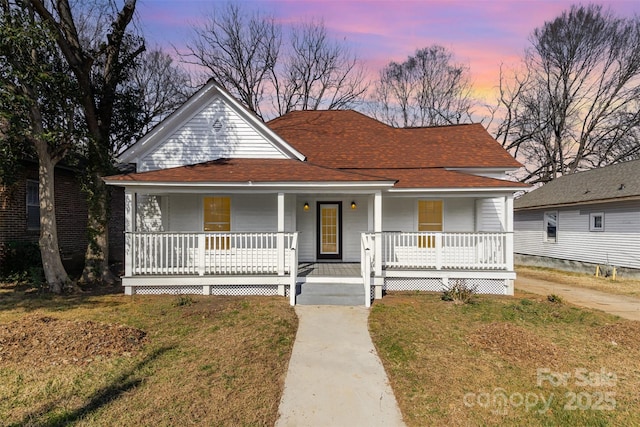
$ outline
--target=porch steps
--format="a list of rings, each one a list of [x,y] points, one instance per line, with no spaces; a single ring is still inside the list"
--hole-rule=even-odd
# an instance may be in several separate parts
[[[351,283],[325,283],[307,282],[300,284],[300,293],[296,298],[296,304],[307,305],[334,305],[357,306],[365,305],[365,296],[363,284]]]

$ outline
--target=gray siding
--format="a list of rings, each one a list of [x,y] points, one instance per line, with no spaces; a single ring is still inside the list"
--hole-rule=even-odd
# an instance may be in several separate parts
[[[514,230],[514,251],[519,254],[540,256],[598,264],[608,264],[621,267],[640,268],[640,201],[631,201],[606,204],[599,204],[562,208],[557,209],[558,215],[557,243],[544,241],[543,218],[545,210],[521,211],[515,213]],[[604,213],[604,231],[589,231],[589,213]]]
[[[243,119],[220,99],[216,99],[182,125],[170,136],[153,150],[145,155],[138,164],[138,171],[140,172],[200,163],[221,158],[288,158],[282,152]],[[217,126],[222,126],[218,132],[213,129]]]

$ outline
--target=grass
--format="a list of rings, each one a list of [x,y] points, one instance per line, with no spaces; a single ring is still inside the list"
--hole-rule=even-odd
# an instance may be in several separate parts
[[[0,419],[3,425],[78,426],[142,425],[151,426],[196,425],[236,426],[240,425],[265,426],[275,424],[286,371],[297,327],[297,317],[285,298],[272,297],[126,296],[121,294],[105,295],[79,295],[62,297],[24,293],[5,286],[0,289],[0,325],[34,315],[126,325],[146,331],[146,343],[139,353],[109,358],[99,358],[83,365],[65,364],[53,365],[45,363],[38,365],[0,363]]]
[[[640,280],[636,279],[618,277],[615,281],[608,277],[595,277],[595,272],[591,274],[561,271],[553,269],[541,267],[517,266],[516,270],[518,277],[524,277],[548,281],[556,283],[586,288],[621,295],[636,297],[640,297]]]
[[[546,297],[521,294],[511,297],[480,296],[474,304],[458,305],[442,301],[439,294],[413,293],[391,293],[372,307],[369,322],[371,335],[388,375],[406,423],[410,426],[441,425],[459,426],[480,425],[552,426],[559,425],[619,426],[640,425],[640,368],[637,362],[640,357],[640,323],[620,319],[597,311],[583,310],[565,303],[548,301]]]

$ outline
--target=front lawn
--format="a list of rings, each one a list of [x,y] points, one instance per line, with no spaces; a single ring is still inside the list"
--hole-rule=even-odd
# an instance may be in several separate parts
[[[295,312],[282,297],[211,297],[167,296],[81,295],[61,297],[23,293],[5,285],[0,288],[0,417],[3,425],[135,425],[158,426],[189,425],[274,425],[297,325]]]
[[[439,294],[413,293],[394,293],[375,303],[371,312],[369,324],[372,337],[386,370],[405,420],[409,426],[441,425],[456,426],[481,425],[586,425],[593,426],[616,425],[640,425],[640,322],[623,320],[600,312],[582,309],[530,294],[518,294],[514,297],[480,296],[474,304],[460,305],[442,301]]]

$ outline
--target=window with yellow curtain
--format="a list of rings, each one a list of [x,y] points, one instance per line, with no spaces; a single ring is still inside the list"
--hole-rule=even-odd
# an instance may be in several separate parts
[[[443,200],[418,200],[418,231],[431,232],[439,232],[443,231]],[[420,236],[418,240],[418,246],[421,248],[431,248],[435,247],[435,238],[432,236]]]
[[[205,232],[213,232],[222,233],[231,231],[231,202],[230,197],[213,196],[215,197],[204,197],[204,201],[203,205],[204,209],[204,221],[203,228]],[[230,238],[227,236],[208,236],[206,239],[206,249],[230,249]]]

